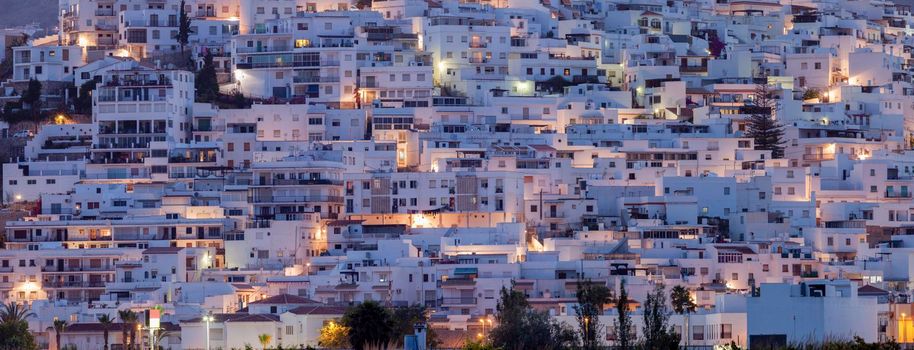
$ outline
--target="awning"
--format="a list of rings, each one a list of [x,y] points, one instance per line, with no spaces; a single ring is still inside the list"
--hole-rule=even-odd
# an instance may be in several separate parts
[[[478,268],[456,268],[454,272],[454,275],[477,275],[478,273]]]

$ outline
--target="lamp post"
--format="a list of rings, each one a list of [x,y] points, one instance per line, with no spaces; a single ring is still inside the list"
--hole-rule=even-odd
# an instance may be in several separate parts
[[[205,323],[206,327],[205,344],[205,348],[206,350],[210,350],[210,324],[214,321],[214,317],[213,317],[211,312],[206,315],[203,316],[202,319]]]

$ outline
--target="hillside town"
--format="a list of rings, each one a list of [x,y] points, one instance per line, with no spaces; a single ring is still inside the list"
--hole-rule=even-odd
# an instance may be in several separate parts
[[[0,78],[2,189],[0,274],[0,346],[4,349],[81,350],[210,349],[762,349],[836,341],[898,349],[914,345],[914,11],[903,0],[59,0],[56,28],[13,27],[0,30]]]

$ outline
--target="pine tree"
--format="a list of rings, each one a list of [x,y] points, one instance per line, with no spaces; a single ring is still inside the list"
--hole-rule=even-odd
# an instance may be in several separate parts
[[[176,40],[179,44],[183,55],[185,48],[189,41],[189,37],[192,32],[191,25],[191,20],[188,15],[186,11],[185,5],[185,1],[183,0],[180,3],[178,27],[178,31],[175,37]]]
[[[667,306],[667,298],[665,294],[665,288],[661,283],[655,286],[654,291],[648,294],[643,307],[644,328],[642,348],[646,349],[669,350],[677,350],[679,346],[679,337],[673,330],[669,323],[669,318],[670,312]]]
[[[576,296],[578,304],[574,308],[581,335],[582,345],[582,349],[599,349],[601,342],[597,336],[600,332],[602,328],[599,317],[603,312],[603,306],[608,303],[611,297],[611,290],[601,283],[595,283],[588,280],[586,281],[578,281]]]
[[[27,44],[28,40],[28,34],[22,34],[21,36],[12,40],[5,48],[5,52],[4,59],[0,63],[0,80],[4,81],[12,77],[13,73],[13,47],[22,46]]]
[[[92,94],[95,89],[97,84],[96,80],[92,79],[82,84],[79,88],[79,92],[77,96],[74,101],[74,107],[77,112],[82,114],[91,115],[92,111]]]
[[[203,58],[203,66],[197,73],[195,80],[195,86],[197,95],[196,102],[211,102],[215,101],[218,95],[219,89],[215,66],[213,60],[213,55],[207,51]]]
[[[784,127],[775,120],[775,113],[777,109],[777,102],[774,100],[772,92],[767,84],[763,83],[757,85],[753,97],[752,113],[748,119],[746,137],[754,139],[756,150],[767,150],[772,152],[772,158],[776,159],[784,157]]]
[[[620,285],[620,290],[616,301],[617,319],[614,323],[614,329],[616,337],[616,342],[618,350],[631,350],[635,335],[632,332],[633,325],[628,306],[630,302],[625,285],[625,281],[623,278]]]

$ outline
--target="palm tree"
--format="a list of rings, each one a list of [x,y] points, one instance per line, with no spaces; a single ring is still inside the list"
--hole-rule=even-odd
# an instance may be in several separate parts
[[[266,350],[272,338],[269,334],[259,334],[258,338],[263,350]]]
[[[96,318],[102,326],[103,331],[104,343],[104,349],[107,350],[109,349],[109,329],[113,322],[113,320],[110,316],[106,314],[101,315]]]
[[[689,320],[688,319],[690,314],[695,311],[697,306],[692,299],[688,290],[682,286],[676,286],[671,289],[670,301],[674,312],[678,314],[686,314],[682,331],[683,335],[688,335]],[[686,346],[688,346],[689,337],[685,336],[686,342]]]
[[[118,316],[122,322],[121,330],[122,332],[122,341],[125,349],[131,349],[135,346],[134,341],[136,332],[134,324],[136,323],[137,319],[137,314],[131,310],[127,309],[125,310],[118,310]]]
[[[166,348],[162,345],[164,341],[164,340],[172,333],[161,328],[160,328],[156,331],[155,331],[151,340],[152,341],[154,342],[156,349],[162,348]]]
[[[67,321],[58,319],[57,319],[53,321],[53,326],[55,333],[55,338],[58,350],[62,349],[61,340],[61,332],[64,331],[67,325]]]
[[[35,314],[27,309],[23,306],[15,302],[11,301],[4,305],[3,310],[0,310],[0,322],[5,323],[10,323],[23,322],[27,320],[27,318],[36,316]]]

